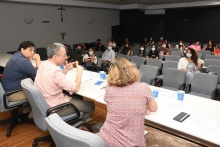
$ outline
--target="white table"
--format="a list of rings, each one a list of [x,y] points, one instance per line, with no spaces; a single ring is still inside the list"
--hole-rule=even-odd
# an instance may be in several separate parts
[[[145,117],[146,121],[150,121],[152,122],[180,132],[189,136],[192,136],[202,142],[214,145],[220,145],[220,102],[188,94],[185,94],[183,103],[179,103],[177,100],[177,91],[167,90],[167,89],[150,86],[151,89],[158,88],[159,92],[159,95],[156,101],[158,105],[158,109],[157,112],[151,112],[151,115]],[[91,80],[83,83],[81,88],[79,94],[95,100],[96,101],[103,104],[107,103],[104,101],[105,91],[100,91],[100,87],[98,88],[93,85],[95,81]],[[186,120],[181,123],[172,119],[181,112],[185,112],[191,114]]]
[[[12,55],[7,53],[0,53],[0,65],[1,67],[5,67],[9,59],[10,59]],[[33,60],[29,60],[31,61],[33,66],[36,67],[36,61],[32,59]]]

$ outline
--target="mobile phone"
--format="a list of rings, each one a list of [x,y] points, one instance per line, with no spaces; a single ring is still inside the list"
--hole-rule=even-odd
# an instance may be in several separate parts
[[[179,113],[177,116],[176,115],[173,119],[179,122],[182,122],[190,116],[190,114],[183,112]]]
[[[96,85],[100,85],[104,82],[103,81],[99,81],[94,84]]]

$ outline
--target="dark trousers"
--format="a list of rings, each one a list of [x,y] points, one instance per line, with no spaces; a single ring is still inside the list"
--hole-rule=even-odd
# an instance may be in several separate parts
[[[106,71],[104,72],[108,73],[109,63],[111,62],[104,62],[106,63],[102,63],[102,67],[103,71]]]

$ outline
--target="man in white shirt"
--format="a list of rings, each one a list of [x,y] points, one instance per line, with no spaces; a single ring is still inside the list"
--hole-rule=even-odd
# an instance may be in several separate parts
[[[102,58],[102,68],[107,74],[108,70],[109,64],[115,57],[115,53],[112,49],[112,44],[113,46],[112,42],[109,42],[107,48],[107,50],[103,53]]]

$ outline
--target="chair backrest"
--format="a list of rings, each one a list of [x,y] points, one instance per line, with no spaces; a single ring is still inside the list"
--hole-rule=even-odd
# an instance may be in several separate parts
[[[96,67],[101,68],[102,66],[102,58],[97,58],[97,62]]]
[[[183,42],[184,46],[187,47],[191,44],[188,42]]]
[[[180,51],[173,51],[172,50],[171,55],[176,55],[180,57],[181,57],[183,53],[181,52],[183,51],[178,50]]]
[[[48,59],[46,48],[36,48],[36,53],[40,55],[41,60],[43,61]]]
[[[214,65],[210,65],[209,67],[208,65],[207,71],[215,73],[218,75],[218,83],[220,83],[220,66]]]
[[[165,61],[169,60],[174,61],[179,61],[180,57],[181,56],[175,55],[168,55],[166,56],[165,57]]]
[[[220,56],[208,54],[205,56],[205,59],[213,59],[220,60]]]
[[[205,59],[204,62],[204,66],[208,67],[210,65],[215,65],[220,66],[220,60],[212,59]]]
[[[162,61],[157,59],[153,59],[151,58],[147,60],[146,65],[150,65],[158,67],[159,71],[162,67]]]
[[[205,73],[195,73],[191,82],[191,92],[195,92],[204,94],[209,95],[210,95],[210,100],[211,98],[212,93],[217,87],[218,79],[218,75],[214,75]]]
[[[173,51],[180,51],[180,49],[176,48],[170,48],[169,53],[170,51],[170,55]]]
[[[139,69],[140,65],[141,65],[145,63],[145,58],[144,57],[132,56],[131,58],[131,62],[136,64],[136,65]]]
[[[95,53],[96,57],[101,58],[102,58],[103,52],[101,51],[95,51]]]
[[[202,54],[201,53],[197,53],[198,57],[201,59],[202,58]]]
[[[207,50],[201,50],[196,53],[198,53],[202,54],[202,55],[201,59],[205,59],[205,57],[207,54],[211,54],[211,51]]]
[[[55,114],[52,114],[46,118],[46,121],[48,129],[57,147],[68,147],[72,146],[81,147],[105,147],[105,144],[102,138],[95,134],[85,131],[78,129],[68,124],[62,120],[58,114],[54,113]]]
[[[157,77],[158,73],[158,67],[149,65],[141,65],[139,69],[141,74],[141,80],[139,81],[145,82],[149,84],[150,84],[151,80]]]
[[[171,68],[177,69],[178,62],[176,61],[165,60],[163,64],[162,71],[162,75],[164,75],[164,74],[166,70],[166,69]]]
[[[5,92],[2,86],[1,81],[0,83],[0,112],[4,112],[5,110],[4,102],[3,97],[3,96]]]
[[[131,57],[127,55],[122,54],[118,54],[117,57],[118,58],[124,58],[128,60],[129,62],[131,59]]]
[[[167,68],[165,72],[164,71],[163,86],[170,87],[177,89],[179,89],[179,87],[180,85],[185,83],[186,71],[184,71],[172,68]]]
[[[46,113],[48,109],[49,108],[45,99],[40,90],[35,86],[34,85],[33,80],[29,78],[27,78],[23,80],[22,79],[21,84],[22,88],[30,104],[32,109],[33,117],[35,124],[41,129],[46,131],[47,130],[47,126],[45,121],[46,115]]]

